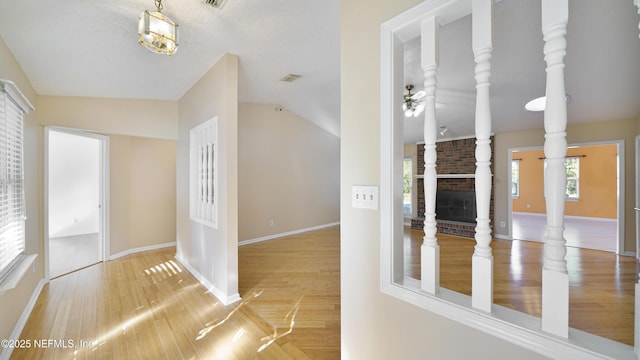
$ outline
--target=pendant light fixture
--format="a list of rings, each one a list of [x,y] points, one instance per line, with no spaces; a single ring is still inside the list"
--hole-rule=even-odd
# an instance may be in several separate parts
[[[178,44],[178,25],[160,11],[163,9],[162,0],[155,0],[155,4],[157,11],[153,11],[145,10],[140,14],[138,28],[138,40],[139,44],[144,46],[151,51],[162,54],[171,55],[177,50]]]

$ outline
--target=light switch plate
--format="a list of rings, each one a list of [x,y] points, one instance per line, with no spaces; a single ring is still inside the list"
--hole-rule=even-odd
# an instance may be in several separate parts
[[[378,209],[378,186],[369,186],[354,185],[352,188],[352,208],[374,209]]]

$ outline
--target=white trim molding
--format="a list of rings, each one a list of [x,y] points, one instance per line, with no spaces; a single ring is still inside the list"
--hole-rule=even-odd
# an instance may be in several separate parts
[[[265,236],[241,241],[238,242],[238,246],[243,246],[255,243],[257,243],[274,239],[298,234],[307,232],[326,228],[340,225],[340,222],[333,222],[331,223],[325,224],[291,231],[275,234]]]
[[[27,113],[35,109],[35,108],[29,101],[26,96],[22,93],[14,82],[9,80],[4,79],[0,79],[0,90],[2,90],[8,94],[14,100],[24,113]]]
[[[14,340],[19,339],[22,332],[42,290],[47,281],[43,279],[41,279],[35,289],[26,305],[13,330],[9,338]],[[11,356],[13,349],[12,347],[8,347],[4,349],[0,349],[0,360],[9,360]]]
[[[186,269],[199,281],[207,290],[210,293],[216,298],[224,305],[226,306],[241,300],[241,298],[238,293],[232,294],[228,296],[222,291],[217,288],[196,269],[189,264],[181,255],[177,253],[175,257],[185,269]]]
[[[170,247],[175,247],[177,242],[170,242],[166,243],[158,244],[129,249],[109,256],[109,260],[114,260],[128,255],[147,251],[160,249]]]
[[[405,42],[421,35],[421,25],[425,20],[436,18],[440,25],[444,26],[471,13],[472,0],[426,0],[381,24],[381,68],[380,171],[380,291],[388,295],[419,307],[425,310],[444,317],[542,355],[556,359],[637,359],[633,347],[572,328],[568,328],[568,339],[542,330],[542,322],[540,318],[492,304],[489,312],[474,308],[471,297],[441,287],[435,294],[422,290],[420,281],[404,277],[403,228],[403,217],[401,199],[393,190],[400,191],[402,178],[394,171],[400,171],[399,162],[403,160],[402,121],[401,101],[403,93],[403,48]],[[431,325],[424,324],[425,328]]]

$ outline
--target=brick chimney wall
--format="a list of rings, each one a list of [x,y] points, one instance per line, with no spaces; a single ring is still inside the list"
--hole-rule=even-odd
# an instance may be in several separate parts
[[[446,174],[475,174],[475,138],[437,142],[436,147],[437,157],[436,170],[439,175]],[[442,233],[471,238],[475,236],[475,224],[438,220],[438,232]],[[475,178],[439,178],[437,182],[437,190],[468,191],[475,191]],[[425,201],[424,192],[424,181],[420,177],[417,181],[418,191],[417,196],[417,217],[412,220],[412,229],[423,229]],[[419,175],[424,174],[424,144],[417,144],[417,170]],[[494,214],[494,186],[492,180],[492,191],[490,205],[490,218],[493,222]],[[494,174],[494,143],[492,137],[491,142],[492,159],[491,157],[491,170]]]

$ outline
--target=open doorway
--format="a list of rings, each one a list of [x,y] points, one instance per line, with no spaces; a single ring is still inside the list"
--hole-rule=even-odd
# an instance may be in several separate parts
[[[106,248],[105,224],[107,211],[105,205],[106,169],[106,151],[107,137],[68,129],[46,128],[46,180],[47,220],[46,233],[48,252],[47,260],[49,277],[54,278],[105,260]]]
[[[622,228],[620,216],[623,196],[622,192],[621,160],[621,145],[619,142],[587,144],[568,147],[565,165],[567,170],[567,187],[565,197],[564,237],[568,246],[613,252],[619,254],[622,250]],[[511,166],[511,239],[542,242],[546,225],[546,207],[544,197],[544,152],[542,148],[510,149]]]

